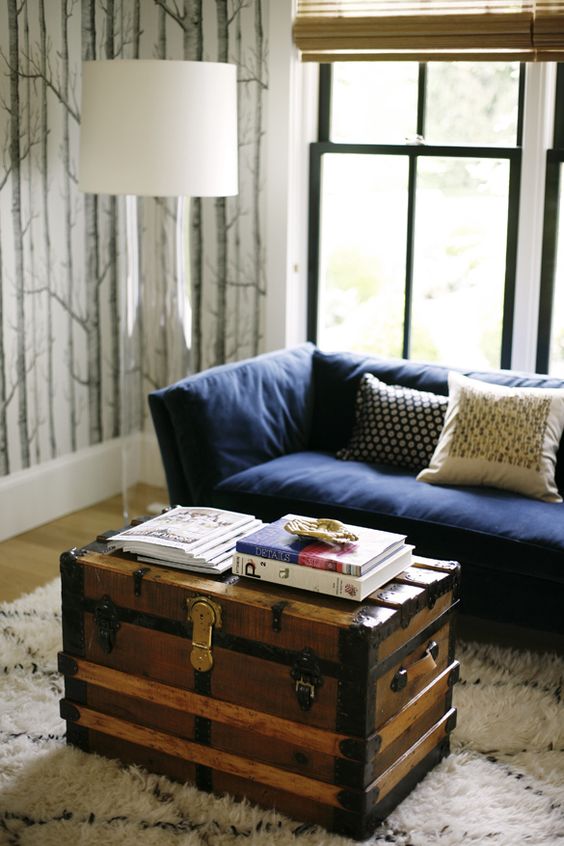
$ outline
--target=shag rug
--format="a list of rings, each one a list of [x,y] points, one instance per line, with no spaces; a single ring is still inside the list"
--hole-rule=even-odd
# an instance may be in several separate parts
[[[5,846],[214,846],[221,844],[272,846],[342,846],[353,842],[245,803],[235,803],[228,797],[217,798],[133,767],[122,768],[118,763],[65,746],[64,725],[57,713],[63,685],[56,669],[56,654],[60,647],[59,582],[54,582],[13,603],[0,605],[0,845]],[[452,736],[452,754],[430,773],[369,840],[370,846],[460,846],[467,843],[494,846],[564,846],[564,661],[555,655],[536,655],[474,644],[459,644],[458,656],[462,664],[461,680],[454,689],[459,724]]]

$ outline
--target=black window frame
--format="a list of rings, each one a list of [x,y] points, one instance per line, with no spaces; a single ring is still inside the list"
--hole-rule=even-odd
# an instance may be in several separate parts
[[[550,355],[553,307],[557,254],[557,236],[558,232],[561,183],[561,178],[564,162],[564,63],[559,63],[557,69],[553,147],[547,151],[545,187],[545,198],[543,228],[540,290],[537,335],[536,371],[540,373],[548,373],[550,369]]]
[[[406,246],[405,294],[402,357],[408,359],[410,354],[415,226],[417,163],[419,157],[484,158],[506,159],[509,163],[508,213],[500,367],[507,369],[511,367],[515,297],[518,221],[521,178],[522,142],[525,77],[525,65],[521,63],[519,75],[517,136],[515,147],[509,147],[414,144],[372,144],[338,143],[330,140],[332,64],[321,64],[319,80],[318,140],[310,144],[309,171],[308,274],[307,315],[307,340],[317,344],[319,292],[320,227],[321,221],[321,171],[323,155],[329,154],[400,155],[409,158]],[[418,77],[417,134],[424,137],[424,125],[427,82],[427,65],[420,62]]]

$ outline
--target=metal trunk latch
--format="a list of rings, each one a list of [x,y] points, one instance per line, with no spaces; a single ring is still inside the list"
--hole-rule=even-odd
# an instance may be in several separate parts
[[[192,649],[190,658],[193,668],[201,672],[208,672],[213,666],[212,643],[212,636],[214,625],[218,630],[222,625],[221,606],[207,597],[199,596],[187,600],[188,620],[192,622]]]
[[[316,655],[311,649],[306,647],[301,653],[294,663],[291,672],[291,676],[295,681],[295,690],[299,705],[302,710],[306,711],[310,709],[316,696],[317,688],[321,687],[323,683],[323,679]]]
[[[150,568],[146,567],[140,567],[133,573],[134,585],[134,595],[137,597],[141,596],[142,580],[146,574],[150,572]]]
[[[109,654],[113,649],[120,624],[116,607],[109,596],[105,595],[96,606],[95,611],[95,622],[97,629],[98,641],[104,653]]]

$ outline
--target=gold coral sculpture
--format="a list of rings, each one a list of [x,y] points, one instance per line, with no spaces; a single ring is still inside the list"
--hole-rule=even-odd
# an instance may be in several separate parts
[[[289,521],[284,525],[284,529],[288,532],[302,538],[310,538],[332,544],[344,545],[358,540],[358,536],[353,533],[341,522],[337,520],[328,518],[311,518],[299,517]]]

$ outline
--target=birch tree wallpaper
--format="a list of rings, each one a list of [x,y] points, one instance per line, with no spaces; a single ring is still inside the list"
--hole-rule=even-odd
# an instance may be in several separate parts
[[[233,62],[238,66],[239,194],[235,197],[191,201],[190,235],[192,347],[178,355],[178,338],[175,332],[176,294],[174,243],[177,201],[145,198],[139,203],[142,291],[138,409],[146,417],[146,393],[191,372],[261,351],[265,288],[264,195],[265,106],[268,89],[268,49],[265,36],[266,0],[8,0],[0,5],[0,477],[119,436],[120,284],[123,262],[123,198],[82,194],[77,187],[81,68],[82,59],[159,58]]]

